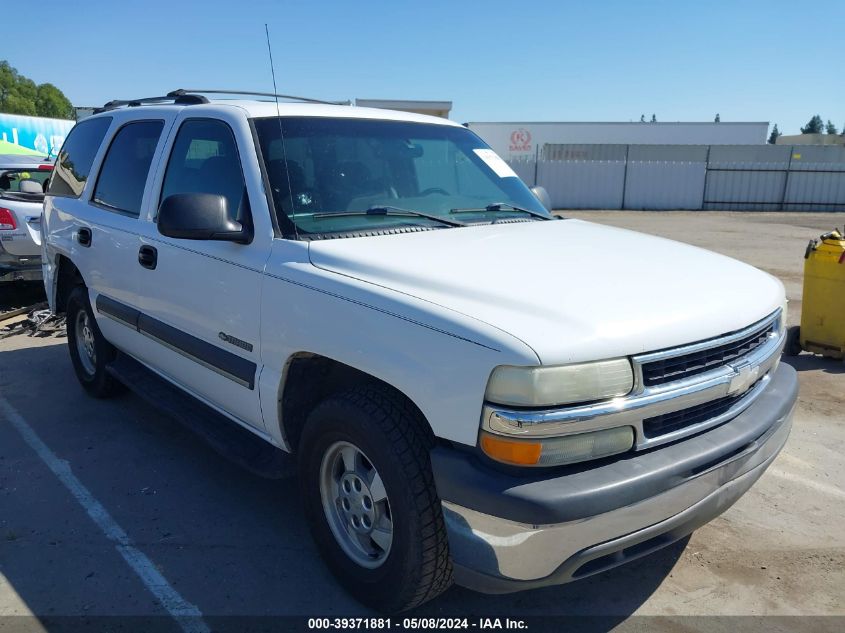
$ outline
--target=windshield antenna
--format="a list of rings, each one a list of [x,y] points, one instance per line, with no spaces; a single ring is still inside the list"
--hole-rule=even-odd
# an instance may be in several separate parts
[[[288,187],[288,191],[291,201],[291,213],[295,211],[294,203],[289,171],[287,165],[286,149],[283,134],[283,128],[280,114],[279,99],[276,81],[268,24],[265,22],[265,32],[268,50],[276,109],[280,135],[280,140],[282,144],[282,150],[285,167],[285,173]],[[295,222],[291,219],[289,219],[293,226],[294,234],[298,240],[298,230]],[[276,209],[277,216],[285,212],[281,209]],[[271,192],[271,197],[275,202],[275,198]],[[269,160],[269,156],[264,160]]]

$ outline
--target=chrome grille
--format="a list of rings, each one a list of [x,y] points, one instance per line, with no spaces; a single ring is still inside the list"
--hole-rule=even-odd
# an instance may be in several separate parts
[[[644,386],[650,387],[691,377],[725,365],[733,361],[750,354],[764,345],[776,331],[777,319],[750,333],[727,342],[676,356],[667,357],[644,363],[642,367],[642,381]]]
[[[716,418],[725,414],[735,405],[752,392],[753,387],[747,391],[740,394],[731,395],[677,411],[656,416],[643,420],[643,432],[646,438],[656,438]]]
[[[482,412],[482,427],[491,432],[524,436],[547,437],[587,432],[621,426],[634,426],[636,437],[634,450],[645,450],[684,438],[727,422],[752,405],[765,390],[778,363],[783,345],[782,313],[780,309],[746,328],[722,336],[663,350],[631,356],[636,385],[627,396],[599,402],[537,410],[510,408],[486,403]],[[678,359],[688,361],[687,373],[677,373],[664,383],[649,385],[644,382],[645,368],[662,362],[664,367]],[[699,362],[706,370],[690,363],[701,351],[705,360]]]

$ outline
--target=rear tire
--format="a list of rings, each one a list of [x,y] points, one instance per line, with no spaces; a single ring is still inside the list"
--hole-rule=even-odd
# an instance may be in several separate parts
[[[345,589],[362,604],[385,613],[394,613],[412,608],[435,597],[452,584],[452,570],[444,521],[431,470],[429,454],[433,441],[425,420],[414,406],[400,395],[386,388],[375,385],[358,387],[330,397],[317,406],[308,418],[299,446],[299,474],[303,500],[312,535],[325,562]]]
[[[800,326],[792,326],[787,328],[786,339],[784,347],[784,355],[792,357],[799,355],[803,351],[800,342]]]
[[[98,398],[106,398],[121,392],[123,387],[106,369],[107,365],[116,357],[117,350],[104,338],[97,325],[89,300],[87,287],[81,285],[75,287],[71,292],[66,303],[68,347],[75,372],[82,387],[92,396]]]

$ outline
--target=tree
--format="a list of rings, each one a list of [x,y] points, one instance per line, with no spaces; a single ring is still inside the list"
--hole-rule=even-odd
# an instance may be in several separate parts
[[[826,124],[826,133],[830,135],[835,135],[839,132],[838,131],[835,125],[829,120],[828,120]]]
[[[806,126],[800,128],[802,134],[818,134],[822,132],[824,125],[822,120],[819,115],[814,115],[807,124]]]
[[[654,114],[652,114],[651,121],[653,123],[657,122],[656,115]]]
[[[73,118],[74,114],[74,110],[72,104],[58,88],[52,84],[45,83],[37,86],[36,106],[39,116],[58,118]]]
[[[776,144],[776,140],[781,134],[778,129],[777,123],[776,125],[775,123],[768,141],[769,144]]]
[[[646,115],[642,114],[641,113],[640,122],[645,122],[645,116]]]
[[[58,88],[48,83],[37,85],[30,79],[22,75],[5,60],[0,60],[0,111],[5,113],[70,119],[74,118],[74,110],[72,104]]]
[[[714,122],[719,123],[720,121],[720,115],[718,112],[715,116]]]

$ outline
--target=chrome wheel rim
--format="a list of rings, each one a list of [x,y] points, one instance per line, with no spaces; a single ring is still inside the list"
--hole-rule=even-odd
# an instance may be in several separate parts
[[[80,310],[77,314],[75,321],[75,333],[76,345],[79,358],[86,372],[90,375],[96,374],[96,357],[93,327],[86,310]]]
[[[382,479],[369,458],[356,446],[348,442],[336,442],[330,446],[323,456],[320,469],[320,492],[323,509],[329,526],[338,544],[353,561],[366,568],[373,569],[382,565],[389,555],[393,539],[393,525],[390,504]]]

